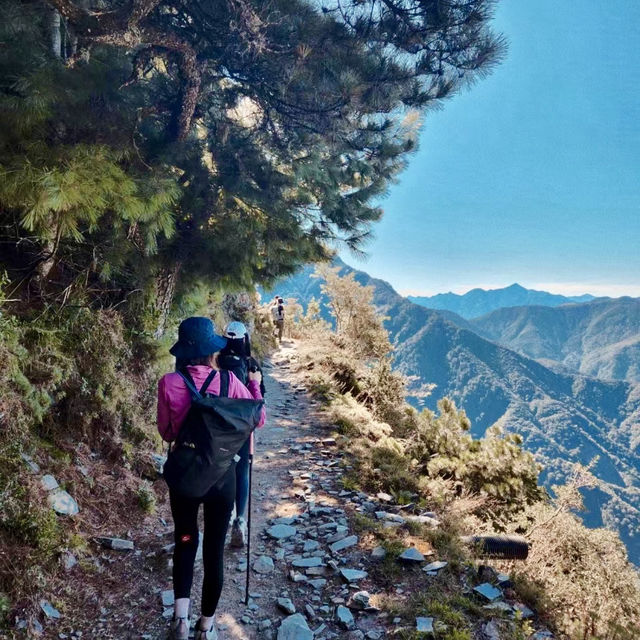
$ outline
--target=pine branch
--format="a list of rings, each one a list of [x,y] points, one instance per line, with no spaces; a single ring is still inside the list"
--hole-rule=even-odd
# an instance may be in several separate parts
[[[189,42],[170,32],[166,32],[139,24],[158,6],[160,0],[134,0],[117,11],[95,14],[80,8],[69,0],[48,0],[67,19],[85,44],[103,44],[127,48],[148,47],[143,53],[135,58],[133,74],[139,73],[139,66],[150,53],[147,49],[151,47],[156,54],[160,49],[178,53],[178,65],[181,76],[181,86],[179,106],[172,125],[173,135],[179,140],[184,140],[189,133],[201,85],[201,72],[195,51]],[[133,83],[132,76],[123,86]]]

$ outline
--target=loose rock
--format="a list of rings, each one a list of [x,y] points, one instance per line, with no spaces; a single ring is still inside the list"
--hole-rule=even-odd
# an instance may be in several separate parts
[[[416,617],[416,631],[423,633],[433,633],[434,630],[433,625],[433,617]]]
[[[265,555],[261,556],[254,562],[252,567],[255,572],[261,574],[268,574],[272,572],[275,568],[273,560],[269,557]]]
[[[492,585],[488,583],[484,583],[477,586],[472,590],[490,602],[492,602],[502,597],[502,592],[498,589]]]
[[[298,530],[294,527],[286,524],[278,524],[269,528],[266,532],[268,536],[274,539],[278,540],[282,540],[296,535]]]
[[[339,605],[336,610],[336,619],[339,625],[346,630],[350,630],[355,628],[355,622],[352,614],[350,610],[346,607],[342,605]]]
[[[341,551],[355,545],[358,541],[358,537],[355,535],[353,535],[338,541],[330,545],[330,550],[334,553]]]
[[[365,571],[350,569],[341,569],[340,572],[341,576],[345,581],[349,583],[364,579],[368,576],[368,573]]]
[[[296,613],[296,609],[294,603],[288,598],[277,598],[277,605],[280,609],[286,613],[291,615]]]
[[[314,634],[309,628],[306,620],[299,612],[284,619],[278,630],[277,640],[313,640]]]
[[[425,556],[419,551],[415,547],[411,547],[407,549],[402,553],[398,556],[398,560],[405,562],[411,563],[418,562],[422,562],[425,560]]]
[[[126,551],[134,549],[134,543],[133,541],[116,538],[98,537],[95,541],[104,547],[114,550],[121,551]]]
[[[49,493],[47,498],[50,505],[55,512],[61,515],[67,515],[71,516],[79,513],[79,507],[77,503],[69,493],[63,490],[58,488]]]
[[[40,607],[44,613],[47,618],[58,619],[61,617],[61,613],[46,600],[40,600]]]

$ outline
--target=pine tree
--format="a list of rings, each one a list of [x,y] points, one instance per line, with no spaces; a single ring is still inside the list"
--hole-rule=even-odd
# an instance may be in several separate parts
[[[0,53],[1,242],[10,249],[2,261],[14,280],[38,284],[31,290],[48,300],[67,299],[71,288],[103,304],[121,303],[137,290],[157,308],[159,329],[174,297],[199,282],[243,287],[258,281],[268,284],[305,262],[326,258],[329,246],[341,241],[357,251],[382,213],[376,202],[402,169],[415,145],[420,113],[487,70],[500,56],[503,42],[488,29],[492,1],[450,2],[364,1],[321,7],[305,0],[166,0],[102,1],[99,5],[62,0],[0,1],[3,20]],[[63,27],[56,32],[57,14]]]

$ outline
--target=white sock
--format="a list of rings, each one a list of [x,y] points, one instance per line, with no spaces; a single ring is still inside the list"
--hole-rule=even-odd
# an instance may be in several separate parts
[[[180,598],[175,600],[175,605],[174,614],[176,618],[184,618],[188,617],[190,600],[189,598]]]
[[[207,631],[212,627],[214,619],[214,616],[209,617],[201,616],[199,625],[199,629],[202,630]]]

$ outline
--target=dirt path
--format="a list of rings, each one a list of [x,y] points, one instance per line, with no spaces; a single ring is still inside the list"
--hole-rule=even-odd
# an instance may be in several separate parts
[[[293,583],[288,579],[285,568],[265,538],[265,532],[270,520],[280,517],[288,517],[302,513],[305,503],[295,491],[301,492],[292,483],[292,473],[298,469],[302,457],[300,453],[305,445],[320,450],[315,441],[327,435],[327,427],[323,428],[315,409],[315,404],[295,382],[290,369],[290,359],[296,355],[292,343],[285,343],[273,357],[265,370],[267,391],[268,419],[267,425],[257,433],[253,481],[252,538],[252,565],[261,555],[271,557],[274,562],[274,570],[266,575],[250,570],[250,592],[252,596],[249,609],[244,606],[245,582],[245,552],[229,550],[226,561],[225,584],[217,616],[220,638],[256,638],[258,634],[257,623],[266,619],[274,620],[283,616],[276,609],[275,600],[287,591],[291,592]]]

